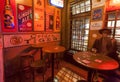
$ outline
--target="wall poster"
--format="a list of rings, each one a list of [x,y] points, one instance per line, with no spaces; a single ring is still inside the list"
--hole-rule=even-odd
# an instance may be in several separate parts
[[[59,32],[61,28],[61,10],[56,8],[55,11],[54,24],[54,32]]]
[[[98,21],[102,20],[103,16],[103,7],[99,7],[99,8],[92,9],[92,13],[91,16],[92,14],[91,18],[92,16],[91,20],[94,21]]]
[[[18,15],[17,13],[18,19],[18,30],[21,32],[25,32],[32,31],[33,27],[32,29],[33,25],[32,27],[32,20],[33,22],[32,17],[32,7],[30,6],[19,4],[17,5],[18,7],[17,11]]]
[[[15,0],[8,0],[10,1],[6,0],[2,0],[4,1],[0,1],[0,5],[1,3],[0,8],[1,10],[0,11],[1,21],[3,21],[1,24],[2,28],[2,32],[16,32],[17,30],[16,26],[17,28],[16,18],[16,9]]]
[[[34,4],[34,31],[44,31],[44,26],[45,28],[44,23],[45,18],[44,15],[44,9],[45,11],[44,6],[44,0],[33,0]]]
[[[54,12],[55,8],[51,7],[47,7],[46,10],[46,31],[53,31],[54,27],[54,16],[55,18],[54,14],[55,10]]]

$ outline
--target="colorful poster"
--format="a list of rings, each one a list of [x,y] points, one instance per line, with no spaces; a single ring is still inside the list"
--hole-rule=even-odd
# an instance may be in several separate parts
[[[59,32],[61,28],[61,10],[56,8],[55,11],[54,24],[54,32]]]
[[[98,21],[102,20],[103,14],[103,7],[98,7],[100,8],[96,8],[92,10],[92,13],[91,16],[92,14],[91,18],[92,16],[91,20],[94,21]]]
[[[18,12],[17,11],[18,15],[17,13],[18,19],[18,30],[21,32],[25,32],[32,31],[32,26],[33,28],[32,23],[33,19],[32,21],[33,17],[32,19],[32,7],[31,6],[21,5],[23,4],[18,4],[18,10],[17,8]]]
[[[47,7],[46,10],[46,31],[53,31],[54,27],[54,16],[55,18],[54,13],[55,12],[53,7]]]
[[[44,31],[44,19],[45,21],[44,12],[44,0],[33,0],[34,4],[34,31]]]
[[[15,0],[2,0],[4,1],[0,1],[0,7],[1,11],[0,9],[1,22],[2,20],[1,24],[2,28],[2,32],[16,32],[17,30],[16,16],[16,9]]]

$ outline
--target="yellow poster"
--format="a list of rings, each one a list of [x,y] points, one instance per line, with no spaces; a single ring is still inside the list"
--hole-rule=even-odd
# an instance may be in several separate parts
[[[45,20],[44,15],[44,0],[36,0],[32,1],[34,2],[34,31],[44,31],[44,18]]]
[[[55,11],[54,24],[54,32],[59,32],[61,28],[61,10],[56,8]]]

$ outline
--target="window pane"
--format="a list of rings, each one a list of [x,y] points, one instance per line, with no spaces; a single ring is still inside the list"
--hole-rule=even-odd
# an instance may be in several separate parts
[[[90,1],[89,0],[85,2],[85,5],[86,11],[90,11]]]
[[[116,27],[120,27],[120,20],[117,20],[116,25]]]
[[[108,21],[107,26],[108,27],[114,27],[115,23],[115,21]]]
[[[76,6],[76,14],[80,13],[80,7],[78,3]]]
[[[108,20],[115,20],[115,13],[112,13],[108,15]]]
[[[81,13],[84,12],[85,12],[85,7],[84,3],[81,3],[80,5],[81,9]]]
[[[76,5],[72,5],[72,15],[75,15],[76,13]]]
[[[118,31],[116,28],[115,33],[116,35],[120,35],[120,28]]]

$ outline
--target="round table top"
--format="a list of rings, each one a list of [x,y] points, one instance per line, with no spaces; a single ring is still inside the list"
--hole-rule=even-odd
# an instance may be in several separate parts
[[[42,51],[43,49],[43,52],[52,53],[58,53],[66,51],[64,50],[66,49],[62,46],[56,45],[51,45],[49,46],[50,45],[43,47]]]
[[[79,52],[73,55],[74,60],[83,65],[86,67],[99,70],[113,70],[118,68],[119,66],[118,62],[115,60],[107,56],[101,54],[97,54],[90,52]]]

